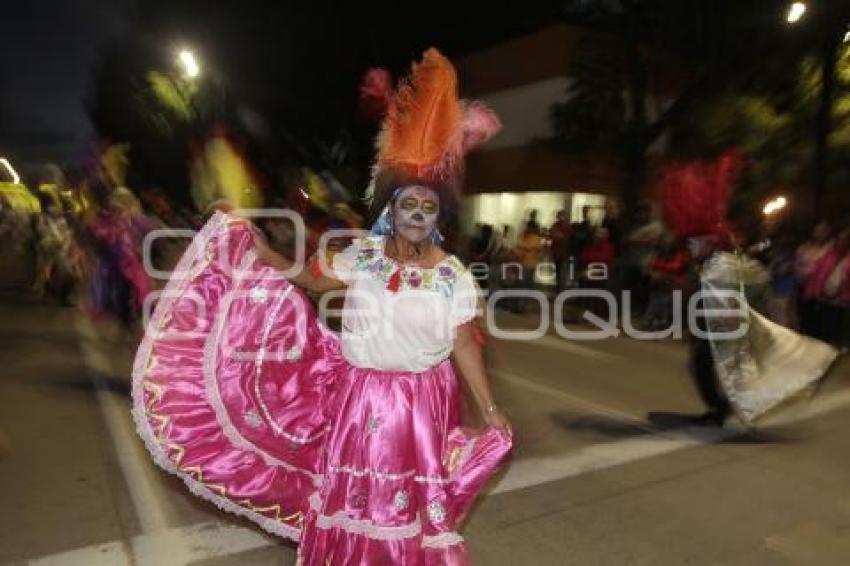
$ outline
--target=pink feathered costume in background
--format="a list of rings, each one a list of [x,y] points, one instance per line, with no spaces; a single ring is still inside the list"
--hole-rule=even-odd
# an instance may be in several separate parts
[[[320,324],[309,301],[278,272],[257,260],[253,247],[254,230],[246,222],[218,213],[204,226],[180,262],[156,308],[134,363],[133,412],[140,435],[160,466],[182,478],[192,492],[233,513],[251,519],[267,531],[300,542],[299,561],[308,565],[374,564],[435,565],[467,563],[465,548],[457,529],[474,498],[510,450],[511,438],[491,427],[476,436],[460,427],[458,383],[448,358],[422,372],[394,371],[352,366],[342,354],[338,337]],[[415,292],[434,293],[433,289],[423,288]]]

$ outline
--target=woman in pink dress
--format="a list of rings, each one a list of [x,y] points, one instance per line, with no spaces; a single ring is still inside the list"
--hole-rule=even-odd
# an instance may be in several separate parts
[[[479,294],[471,274],[455,257],[441,250],[438,223],[454,201],[464,152],[496,131],[499,122],[482,106],[457,101],[454,68],[435,50],[429,50],[389,111],[382,134],[373,187],[373,206],[379,215],[370,235],[358,239],[325,267],[320,257],[314,268],[294,273],[293,264],[270,250],[248,221],[217,212],[196,237],[160,298],[134,364],[134,414],[140,434],[159,465],[181,477],[193,492],[275,533],[299,542],[299,562],[306,565],[382,564],[464,564],[468,561],[459,528],[475,497],[511,449],[509,422],[494,405],[474,330]],[[326,329],[298,286],[321,292],[338,290],[346,295],[339,337]],[[468,384],[487,426],[476,433],[460,426],[459,393],[453,362]]]

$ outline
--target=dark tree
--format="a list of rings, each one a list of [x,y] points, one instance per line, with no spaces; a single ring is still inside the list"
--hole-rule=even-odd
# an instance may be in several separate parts
[[[620,156],[626,173],[623,194],[626,210],[633,210],[647,179],[647,156],[652,145],[673,128],[700,102],[740,90],[753,82],[755,75],[782,61],[790,47],[781,38],[783,12],[778,2],[771,11],[765,2],[757,0],[578,0],[567,2],[566,12],[569,18],[586,26],[593,32],[583,46],[579,65],[572,73],[576,79],[562,102],[553,107],[552,114],[557,140],[569,150],[583,150],[604,146],[614,148]]]
[[[147,0],[140,4],[121,43],[105,47],[92,90],[91,114],[100,136],[132,143],[131,165],[139,182],[164,186],[186,196],[185,161],[190,140],[201,131],[207,102],[224,111],[229,129],[240,130],[253,161],[276,188],[279,170],[302,165],[338,172],[355,194],[365,189],[373,156],[374,125],[367,127],[354,121],[359,80],[370,66],[388,67],[396,77],[402,76],[427,47],[435,45],[451,57],[533,30],[559,18],[558,0],[545,0],[531,5],[513,2],[495,2],[482,9],[480,5],[439,0],[417,10],[401,9],[397,2],[284,2],[268,0],[251,1]],[[194,49],[202,66],[189,120],[182,119],[187,113],[180,103],[180,88],[171,88],[167,79],[174,66],[175,51],[182,44]],[[158,72],[157,95],[151,96],[150,72]],[[163,92],[179,104],[161,104]],[[343,152],[326,150],[347,145]]]

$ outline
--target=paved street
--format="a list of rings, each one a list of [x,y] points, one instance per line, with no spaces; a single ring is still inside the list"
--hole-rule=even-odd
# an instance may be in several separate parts
[[[598,342],[569,342],[552,335],[530,342],[492,341],[488,354],[498,401],[512,418],[518,436],[514,459],[473,512],[465,531],[475,564],[491,566],[512,565],[840,565],[850,563],[850,452],[846,450],[850,424],[850,362],[841,359],[813,398],[802,399],[751,432],[737,425],[723,430],[700,428],[657,430],[645,422],[646,411],[700,411],[686,372],[687,349],[678,342],[640,342],[625,337]],[[178,481],[155,468],[132,429],[128,391],[133,339],[79,315],[75,309],[49,305],[6,291],[0,299],[0,563],[51,565],[154,565],[293,564],[294,549],[192,497]],[[499,320],[509,328],[534,325],[530,319],[506,316]]]

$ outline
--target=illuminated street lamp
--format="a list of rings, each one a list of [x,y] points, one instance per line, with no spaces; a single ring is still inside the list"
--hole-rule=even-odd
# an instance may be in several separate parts
[[[786,207],[788,203],[787,199],[783,196],[779,196],[766,203],[763,209],[763,214],[766,216],[770,216],[780,211]]]
[[[786,19],[787,19],[787,22],[793,24],[798,22],[806,12],[806,4],[803,2],[794,2],[789,7]]]
[[[178,57],[178,61],[187,77],[191,79],[197,78],[200,73],[200,67],[194,55],[191,51],[184,49],[179,52]]]

